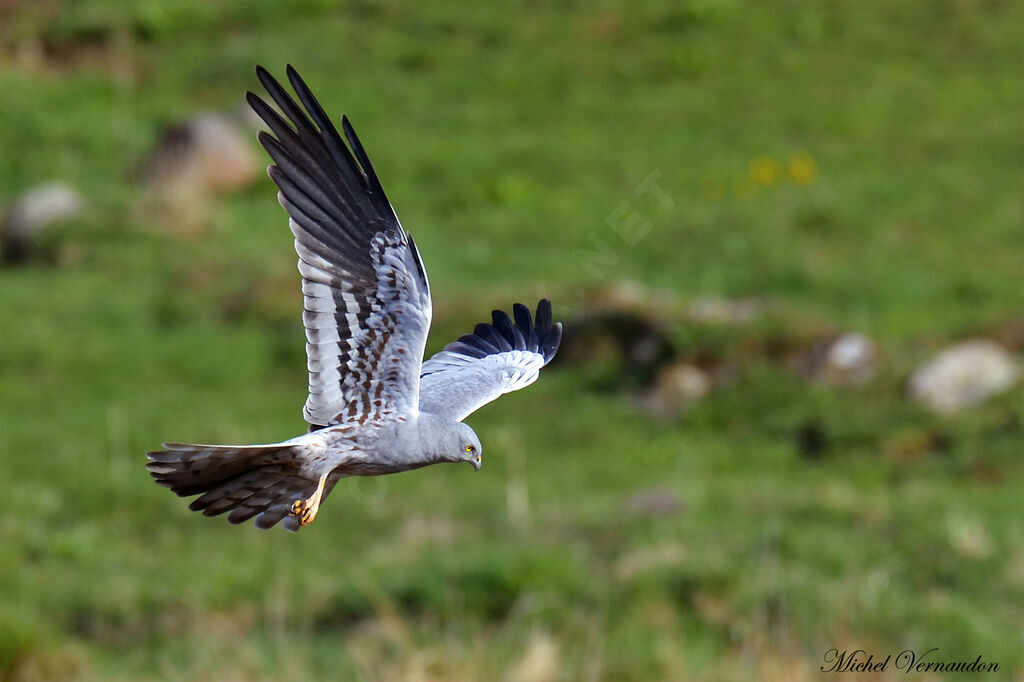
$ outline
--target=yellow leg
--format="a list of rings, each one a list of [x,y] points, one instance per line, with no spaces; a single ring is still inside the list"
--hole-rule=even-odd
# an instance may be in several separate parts
[[[319,480],[318,486],[313,495],[309,498],[304,500],[300,499],[294,501],[289,512],[291,516],[300,516],[300,525],[304,526],[313,522],[317,514],[321,502],[326,480],[328,474],[326,472]]]

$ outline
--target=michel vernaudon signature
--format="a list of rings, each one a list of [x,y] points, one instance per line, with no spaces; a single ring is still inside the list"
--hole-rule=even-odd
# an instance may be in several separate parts
[[[876,659],[875,655],[861,649],[840,651],[834,648],[825,652],[824,665],[820,668],[822,672],[844,673],[849,672],[884,672],[891,666],[906,673],[917,672],[994,672],[999,670],[999,663],[983,661],[980,654],[973,660],[941,661],[937,655],[938,647],[922,652],[906,649],[895,655],[891,653]]]

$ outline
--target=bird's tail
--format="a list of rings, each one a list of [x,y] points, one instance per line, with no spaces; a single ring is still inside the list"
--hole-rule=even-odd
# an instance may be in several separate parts
[[[266,530],[285,518],[284,527],[295,532],[300,526],[297,519],[289,514],[293,501],[310,497],[318,482],[300,475],[300,460],[289,444],[226,446],[163,443],[164,450],[148,453],[147,469],[157,483],[169,488],[181,497],[203,494],[191,502],[189,509],[201,512],[206,516],[214,516],[230,511],[227,521],[234,524],[240,524],[257,515],[255,525]]]

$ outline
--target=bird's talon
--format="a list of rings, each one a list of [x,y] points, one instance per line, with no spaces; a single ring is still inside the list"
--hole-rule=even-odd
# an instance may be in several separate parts
[[[326,473],[320,477],[317,488],[312,496],[307,499],[296,499],[290,507],[289,511],[290,515],[299,517],[300,525],[303,526],[310,524],[314,521],[322,499],[325,484],[327,477]]]

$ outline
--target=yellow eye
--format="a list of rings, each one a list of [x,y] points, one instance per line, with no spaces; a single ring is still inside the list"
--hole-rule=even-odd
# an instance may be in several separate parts
[[[474,446],[470,445],[466,445],[465,447],[465,451],[468,453],[470,453],[474,451]]]

